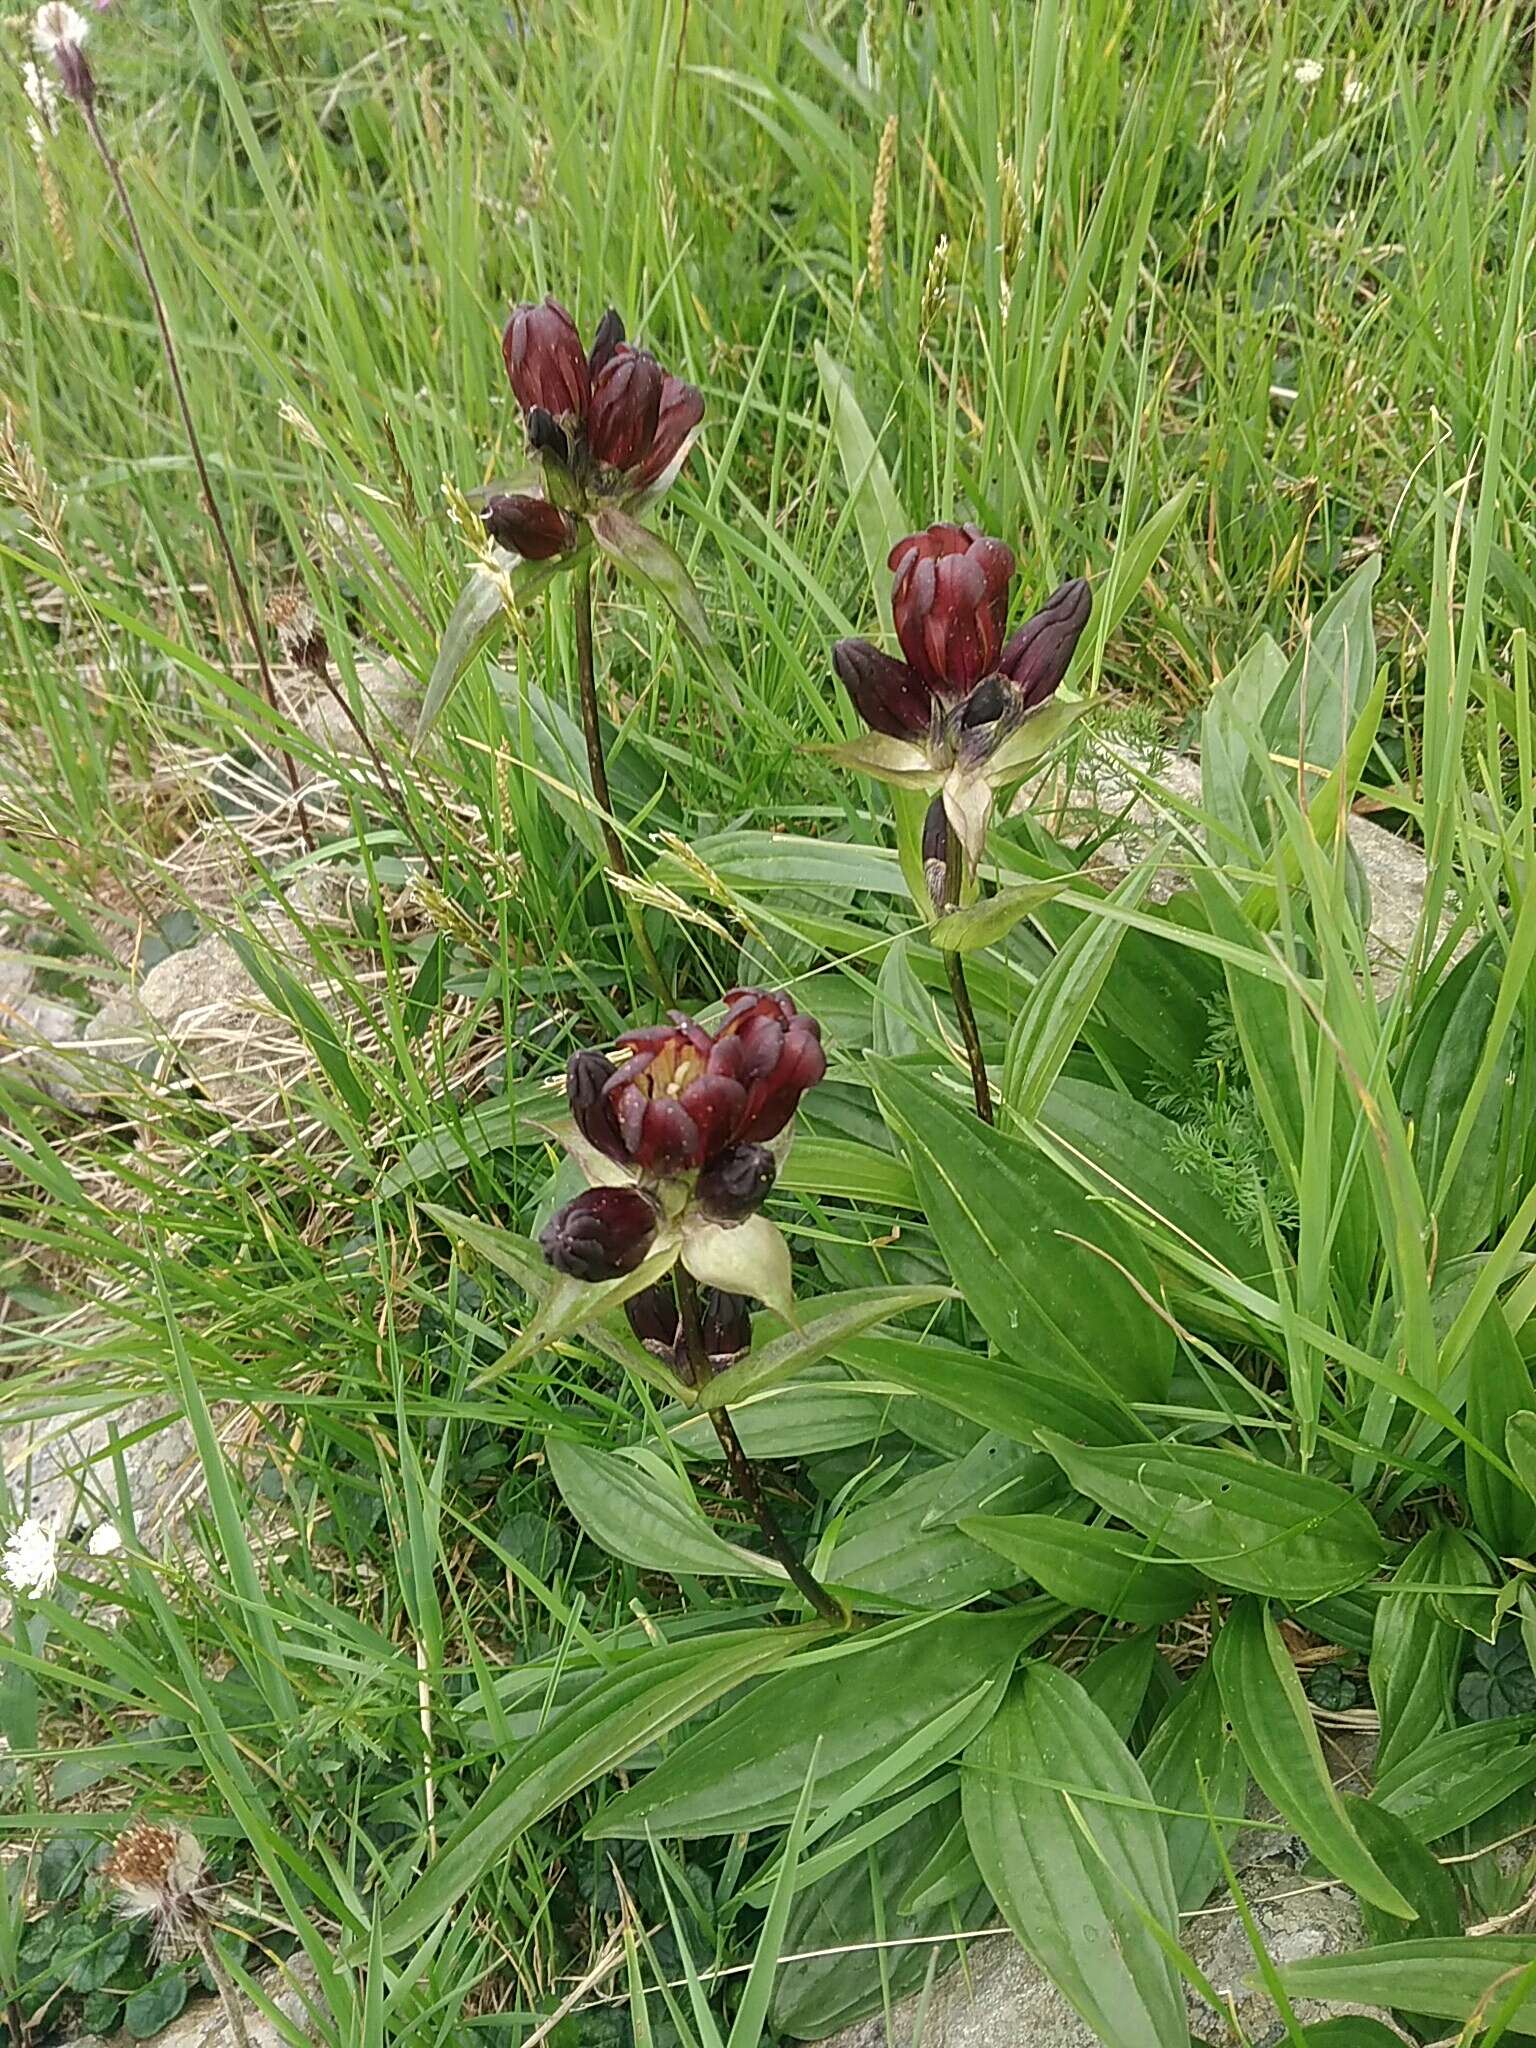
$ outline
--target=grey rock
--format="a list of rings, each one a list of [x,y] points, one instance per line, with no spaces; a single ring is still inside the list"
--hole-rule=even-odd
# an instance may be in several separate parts
[[[313,1056],[295,1025],[274,1010],[228,936],[211,931],[190,947],[166,955],[152,967],[136,990],[113,997],[85,1027],[84,1039],[97,1055],[164,1085],[192,1084],[210,1105],[235,1121],[253,1125],[284,1122],[286,1092],[313,1069]],[[282,960],[293,975],[326,1002],[330,993],[300,927],[335,915],[341,885],[322,873],[290,891],[290,909],[279,903],[259,905],[249,919],[255,944]]]
[[[289,686],[287,693],[296,721],[323,753],[367,760],[368,748],[363,735],[386,756],[397,735],[408,739],[415,726],[423,695],[422,684],[392,658],[356,663],[356,696],[350,693],[345,679],[337,675],[335,684],[356,716],[356,724],[334,694],[307,675],[299,687]],[[300,774],[306,786],[326,778],[323,766],[301,764]]]
[[[1064,843],[1075,844],[1112,828],[1113,835],[1096,851],[1096,861],[1116,873],[1127,872],[1152,853],[1157,840],[1201,805],[1201,770],[1197,760],[1182,754],[1157,754],[1128,743],[1118,749],[1120,760],[1103,751],[1089,751],[1067,787],[1052,772],[1024,788],[1014,808],[1032,810]],[[1368,885],[1370,900],[1368,947],[1377,994],[1391,996],[1409,954],[1422,909],[1426,883],[1426,862],[1421,848],[1363,817],[1349,818],[1349,841]],[[1166,901],[1186,884],[1172,864],[1151,885],[1152,900]],[[1442,935],[1450,921],[1442,917]]]
[[[153,2038],[150,2048],[234,2048],[234,2037],[223,2008],[215,1997],[193,1999],[168,2029]],[[301,1957],[280,1969],[265,1974],[263,1992],[304,2039],[315,2038],[309,2018],[309,2005],[315,1974]],[[246,2004],[243,2015],[251,2048],[290,2048],[290,2035],[280,2032],[252,2004]],[[110,2044],[90,2035],[67,2044],[67,2048],[110,2048]]]
[[[36,990],[34,969],[23,955],[0,949],[0,1086],[7,1074],[17,1075],[75,1111],[89,1106],[91,1090],[82,1073],[80,1051],[85,1020],[77,1010]]]
[[[879,2014],[833,2036],[829,2048],[1098,2048],[1098,2040],[1013,1939],[1005,1935],[970,1945],[967,1969],[937,1978],[926,1998],[919,1992],[895,2008],[891,2029]],[[1266,1832],[1241,1838],[1232,1853],[1268,1952],[1278,1964],[1361,1946],[1365,1932],[1353,1899],[1342,1889],[1310,1883],[1299,1874],[1301,1857],[1295,1838]],[[1180,1939],[1242,2030],[1239,2038],[1262,2042],[1279,2021],[1275,2007],[1255,1984],[1256,1962],[1235,1908],[1223,1900],[1185,1918]],[[1196,2040],[1227,2041],[1228,2016],[1189,1992],[1189,2013]],[[1343,2013],[1367,2013],[1385,2020],[1388,2016],[1371,2007],[1295,2000],[1296,2018],[1304,2023]]]

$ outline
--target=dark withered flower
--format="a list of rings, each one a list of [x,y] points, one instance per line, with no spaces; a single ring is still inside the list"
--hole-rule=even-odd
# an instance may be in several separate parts
[[[116,1891],[119,1911],[126,1917],[148,1921],[151,1951],[158,1960],[171,1960],[196,1944],[199,1928],[218,1905],[219,1888],[210,1875],[202,1846],[188,1830],[140,1821],[118,1838],[102,1874]]]
[[[575,523],[565,511],[548,500],[530,493],[511,493],[491,495],[481,509],[487,535],[496,544],[530,561],[548,560],[573,547],[576,537]]]
[[[557,1270],[588,1283],[617,1279],[641,1266],[657,1232],[658,1216],[655,1205],[638,1188],[593,1187],[563,1206],[548,1223],[539,1241],[547,1261]]]

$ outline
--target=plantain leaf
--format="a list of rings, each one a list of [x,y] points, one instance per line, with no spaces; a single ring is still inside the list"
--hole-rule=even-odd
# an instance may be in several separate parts
[[[1420,1841],[1430,1843],[1473,1823],[1507,1797],[1536,1781],[1536,1714],[1524,1714],[1445,1730],[1420,1744],[1411,1755],[1378,1778],[1372,1802],[1403,1819]]]
[[[1154,1308],[1159,1288],[1149,1257],[1126,1224],[1029,1143],[981,1123],[960,1099],[893,1062],[871,1061],[877,1096],[909,1159],[930,1224],[968,1303],[999,1350],[1033,1367],[1126,1400],[1160,1400],[1166,1392],[1173,1366],[1174,1333]]]
[[[1507,1431],[1514,1418],[1531,1407],[1533,1396],[1531,1371],[1512,1333],[1500,1302],[1492,1301],[1467,1344],[1462,1363],[1467,1376],[1466,1421],[1471,1434],[1497,1456],[1504,1452]],[[1503,1557],[1530,1557],[1536,1550],[1536,1499],[1526,1485],[1518,1483],[1468,1445],[1465,1452],[1467,1498],[1476,1532],[1493,1551]]]
[[[1108,1720],[1075,1680],[1052,1665],[1036,1662],[1022,1671],[997,1715],[966,1751],[962,1761],[962,1810],[970,1845],[983,1878],[1015,1934],[1106,2048],[1163,2048],[1188,2039],[1188,2023],[1176,1973],[1149,1922],[1177,1941],[1177,1907],[1164,1837],[1145,1777]]]
[[[1233,1603],[1217,1638],[1212,1658],[1223,1705],[1254,1779],[1327,1868],[1367,1901],[1411,1921],[1416,1910],[1379,1867],[1350,1820],[1329,1775],[1311,1714],[1290,1658],[1263,1602],[1246,1598]]]
[[[1249,1776],[1240,1746],[1223,1711],[1215,1674],[1208,1662],[1202,1665],[1155,1727],[1140,1756],[1141,1765],[1162,1816],[1179,1910],[1192,1911],[1204,1905],[1221,1877],[1223,1848],[1238,1831],[1245,1808]]]
[[[987,1357],[936,1336],[921,1337],[886,1328],[841,1344],[834,1355],[854,1373],[940,1404],[964,1418],[1025,1443],[1033,1443],[1041,1425],[1089,1442],[1116,1444],[1142,1436],[1142,1427],[1127,1405],[1058,1377],[1002,1358]]]
[[[1509,2020],[1522,2036],[1536,2030],[1536,1937],[1492,1935],[1393,1943],[1338,1955],[1314,1956],[1278,1967],[1282,1987],[1297,1998],[1391,2006],[1459,2023],[1512,1995],[1517,2001]]]
[[[1318,1598],[1363,1583],[1380,1564],[1385,1546],[1365,1504],[1329,1481],[1269,1464],[1235,1449],[1166,1442],[1099,1448],[1081,1446],[1044,1429],[1037,1439],[1060,1463],[1072,1483],[1106,1510],[1135,1527],[1164,1550],[1227,1588],[1299,1600]]]
[[[1453,1713],[1455,1681],[1462,1657],[1462,1632],[1440,1614],[1425,1588],[1461,1576],[1448,1568],[1455,1549],[1450,1531],[1430,1530],[1399,1564],[1390,1586],[1377,1604],[1369,1665],[1369,1680],[1382,1730],[1375,1766],[1379,1775],[1410,1756],[1422,1742],[1450,1723]]]
[[[545,1457],[564,1504],[588,1536],[608,1553],[644,1569],[674,1573],[731,1576],[783,1581],[786,1575],[781,1565],[736,1546],[718,1535],[673,1467],[647,1447],[637,1446],[611,1452],[551,1436],[545,1443]]]
[[[1055,1603],[1038,1602],[1004,1615],[950,1614],[917,1624],[905,1621],[855,1634],[820,1659],[761,1685],[678,1746],[650,1775],[602,1808],[586,1832],[595,1839],[643,1839],[649,1834],[695,1839],[781,1824],[792,1812],[813,1753],[817,1756],[817,1801],[828,1804],[890,1752],[932,1726],[942,1727],[942,1737],[913,1753],[908,1785],[959,1751],[995,1711],[1017,1657],[1061,1612]]]
[[[1100,1526],[1088,1526],[1053,1515],[975,1515],[962,1517],[957,1525],[966,1534],[998,1551],[1043,1589],[1066,1605],[1134,1624],[1154,1624],[1183,1615],[1199,1596],[1202,1583],[1197,1573],[1166,1558],[1149,1555],[1143,1538]]]

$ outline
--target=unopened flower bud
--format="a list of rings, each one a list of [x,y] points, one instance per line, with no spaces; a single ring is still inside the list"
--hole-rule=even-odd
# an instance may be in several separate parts
[[[861,639],[844,639],[833,648],[833,665],[857,712],[871,730],[895,738],[915,738],[928,733],[933,695],[930,684],[913,668]]]
[[[563,1274],[588,1282],[610,1281],[635,1270],[644,1261],[657,1230],[657,1214],[650,1200],[633,1188],[593,1187],[564,1206],[550,1219],[539,1240],[547,1262]]]
[[[522,493],[492,496],[481,511],[489,539],[528,561],[548,560],[567,550],[575,542],[575,524],[561,508],[541,497]]]
[[[646,352],[621,344],[614,348],[593,385],[587,424],[588,448],[595,459],[622,473],[637,465],[649,452],[656,435],[665,380],[659,364]]]
[[[1092,591],[1085,578],[1075,578],[1061,584],[1042,607],[1009,640],[999,660],[999,670],[1013,682],[1022,699],[1022,709],[1033,710],[1050,698],[1063,679],[1092,610]]]
[[[625,340],[625,327],[621,317],[615,308],[609,307],[600,320],[588,358],[589,379],[594,388],[601,373],[617,349]]]
[[[725,1152],[701,1173],[696,1188],[696,1198],[708,1215],[721,1222],[740,1222],[758,1210],[773,1186],[777,1170],[773,1156],[764,1144],[742,1143]]]
[[[512,391],[526,415],[541,408],[556,418],[583,417],[590,394],[588,363],[574,321],[566,308],[548,296],[540,305],[524,303],[515,307],[503,335],[503,354]]]
[[[689,1375],[689,1363],[673,1281],[669,1276],[628,1299],[624,1311],[635,1335],[653,1355],[663,1359],[686,1380]],[[705,1352],[711,1366],[717,1370],[734,1362],[751,1349],[752,1333],[748,1304],[745,1296],[710,1288],[701,1297],[701,1318]]]

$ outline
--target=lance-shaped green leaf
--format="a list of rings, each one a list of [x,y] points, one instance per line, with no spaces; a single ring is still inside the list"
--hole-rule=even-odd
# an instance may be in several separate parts
[[[911,524],[900,502],[888,469],[856,398],[846,373],[819,341],[815,345],[815,359],[855,521],[874,589],[882,603],[888,594],[888,556],[894,544],[911,530]]]
[[[1164,1834],[1144,1775],[1108,1720],[1076,1681],[1050,1664],[1037,1662],[1020,1674],[1001,1710],[965,1753],[962,1768],[962,1809],[971,1850],[993,1896],[1017,1936],[1106,2048],[1163,2048],[1188,2038],[1188,2023],[1176,1973],[1155,1928],[1176,1943],[1177,1909]]]
[[[414,742],[419,745],[433,727],[449,699],[474,660],[494,647],[506,629],[509,607],[524,605],[541,591],[574,557],[557,557],[550,561],[524,562],[508,556],[506,569],[493,569],[482,563],[475,565],[446,626],[418,716]]]
[[[1252,1599],[1233,1603],[1218,1636],[1212,1658],[1223,1704],[1253,1778],[1323,1863],[1336,1876],[1380,1909],[1411,1921],[1416,1911],[1373,1858],[1348,1816],[1328,1770],[1309,1707],[1293,1665],[1264,1603]]]
[[[781,1668],[827,1632],[817,1623],[797,1627],[748,1632],[650,1650],[600,1681],[572,1707],[515,1751],[438,1855],[385,1919],[381,1941],[387,1954],[424,1940],[491,1868],[505,1864],[518,1837],[542,1817],[741,1684]]]
[[[1111,1513],[1133,1525],[1165,1551],[1231,1589],[1303,1601],[1342,1591],[1369,1578],[1382,1561],[1385,1545],[1365,1504],[1327,1480],[1268,1464],[1235,1449],[1164,1442],[1113,1447],[1084,1447],[1046,1430],[1037,1439],[1056,1458],[1074,1485]]]
[[[683,560],[664,538],[615,506],[596,513],[589,525],[599,549],[625,572],[653,589],[669,607],[683,632],[702,659],[713,682],[732,711],[740,713],[743,708],[736,680],[716,640],[697,590]]]
[[[811,1366],[888,1319],[933,1306],[951,1296],[951,1290],[935,1287],[853,1289],[841,1294],[816,1298],[801,1309],[796,1326],[758,1347],[694,1393],[699,1406],[708,1409],[734,1403],[790,1381]]]
[[[1034,1602],[1005,1614],[954,1614],[864,1631],[817,1660],[758,1687],[672,1751],[649,1776],[603,1808],[586,1832],[596,1838],[644,1839],[648,1833],[692,1839],[782,1823],[792,1812],[812,1756],[816,1754],[818,1800],[833,1802],[876,1763],[928,1728],[943,1731],[933,1743],[914,1747],[903,1784],[883,1788],[893,1795],[962,1749],[996,1709],[1017,1656],[1061,1614],[1055,1602]]]
[[[998,1349],[1032,1367],[1057,1373],[1090,1389],[1130,1400],[1161,1400],[1173,1369],[1174,1333],[1157,1310],[1158,1284],[1150,1259],[1125,1222],[1029,1142],[982,1124],[961,1099],[926,1078],[890,1062],[870,1061],[878,1098],[909,1159],[930,1224],[968,1303]]]
[[[939,917],[929,928],[928,936],[939,949],[969,953],[993,945],[1050,898],[1071,886],[1076,878],[1070,875],[1031,882],[1000,890],[996,894]]]
[[[1168,1845],[1171,1870],[1180,1911],[1193,1911],[1204,1905],[1221,1879],[1224,1847],[1240,1829],[1246,1810],[1248,1772],[1239,1745],[1224,1714],[1214,1672],[1208,1661],[1195,1673],[1174,1705],[1162,1716],[1138,1758],[1158,1807]]]
[[[1410,1756],[1422,1742],[1452,1721],[1455,1681],[1466,1641],[1462,1632],[1439,1612],[1426,1589],[1441,1583],[1457,1583],[1461,1576],[1454,1566],[1456,1538],[1449,1530],[1429,1530],[1401,1562],[1376,1608],[1368,1676],[1382,1731],[1375,1764],[1379,1776]]]
[[[612,1452],[553,1437],[546,1442],[546,1460],[564,1503],[588,1536],[609,1554],[649,1571],[783,1580],[786,1576],[781,1565],[733,1544],[717,1534],[674,1468],[647,1446],[633,1446]]]
[[[1420,1744],[1411,1755],[1378,1778],[1372,1801],[1405,1821],[1420,1841],[1432,1842],[1474,1822],[1506,1798],[1536,1781],[1536,1715],[1527,1714],[1487,1721],[1441,1731]]]
[[[1100,1526],[1087,1526],[1055,1515],[1026,1514],[1008,1516],[978,1515],[959,1517],[957,1525],[965,1534],[999,1552],[1065,1605],[1131,1623],[1155,1624],[1184,1614],[1199,1596],[1203,1583],[1195,1572],[1167,1558],[1148,1554],[1142,1537]]]
[[[1314,1956],[1278,1967],[1284,1991],[1298,1998],[1391,2006],[1462,2024],[1474,2014],[1498,2011],[1506,1998],[1514,2003],[1506,2019],[1523,2038],[1536,2030],[1536,1938],[1523,1935],[1491,1935],[1394,1943],[1338,1955]]]

